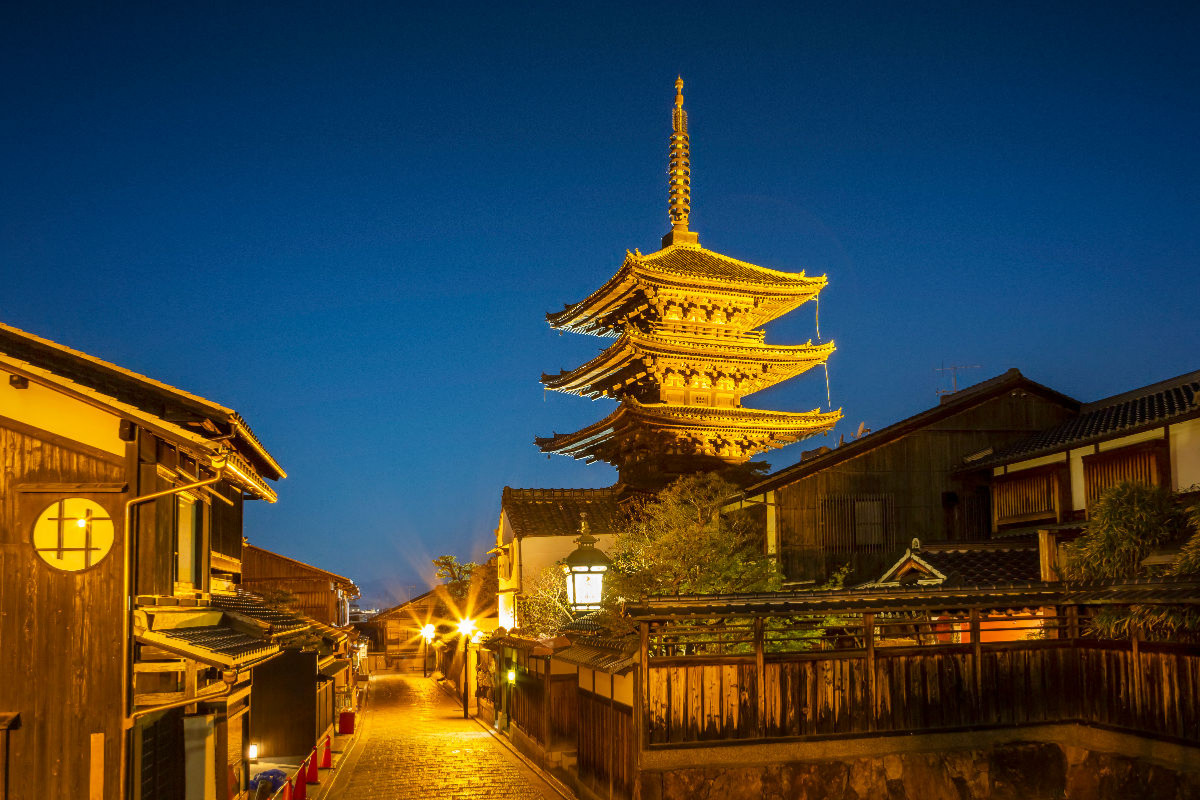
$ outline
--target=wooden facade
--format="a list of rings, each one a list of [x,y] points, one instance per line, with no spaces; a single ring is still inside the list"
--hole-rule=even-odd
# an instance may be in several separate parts
[[[746,489],[738,506],[766,506],[767,549],[778,556],[786,578],[793,581],[820,581],[842,565],[851,564],[853,580],[867,580],[877,575],[914,536],[925,542],[986,540],[991,530],[991,510],[987,478],[959,473],[965,455],[1007,443],[1073,416],[1079,404],[1012,371],[944,398],[939,406],[831,450],[824,448]]]
[[[267,482],[285,475],[233,410],[0,323],[0,575],[0,710],[19,713],[20,726],[7,732],[5,771],[18,778],[8,782],[5,800],[63,797],[173,800],[202,793],[222,798],[238,796],[245,785],[243,742],[252,665],[274,655],[279,647],[235,630],[210,604],[211,592],[229,587],[240,571],[241,509],[245,497],[276,498]],[[228,648],[223,655],[201,643],[197,633],[220,637]],[[199,745],[212,759],[184,759],[185,747]]]
[[[253,593],[284,592],[295,598],[288,605],[298,612],[327,625],[342,627],[349,625],[349,602],[361,594],[352,580],[305,563],[246,543],[242,551],[242,586]]]

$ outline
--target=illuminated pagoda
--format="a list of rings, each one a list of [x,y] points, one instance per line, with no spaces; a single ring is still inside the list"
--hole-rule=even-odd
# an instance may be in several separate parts
[[[756,454],[830,430],[842,413],[768,411],[742,407],[742,398],[824,363],[835,348],[833,342],[787,346],[766,344],[761,326],[817,296],[827,278],[764,268],[704,249],[688,226],[690,207],[689,139],[680,78],[677,82],[670,150],[669,208],[672,228],[662,239],[662,249],[650,254],[629,253],[615,275],[586,298],[546,317],[554,329],[617,339],[613,344],[581,367],[541,378],[546,388],[592,398],[609,397],[619,401],[619,407],[607,417],[576,432],[535,439],[541,450],[617,466],[621,484],[634,488],[654,488],[679,475],[740,465]]]

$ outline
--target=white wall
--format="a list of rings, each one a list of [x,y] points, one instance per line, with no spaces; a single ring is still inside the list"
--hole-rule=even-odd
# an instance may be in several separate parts
[[[0,371],[0,415],[96,448],[121,456],[125,455],[125,443],[119,439],[120,417],[31,380],[23,390],[9,385],[9,373]]]

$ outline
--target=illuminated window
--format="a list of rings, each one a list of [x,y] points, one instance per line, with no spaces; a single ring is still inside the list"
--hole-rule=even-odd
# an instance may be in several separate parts
[[[202,588],[200,569],[203,562],[201,549],[203,542],[203,504],[190,497],[179,495],[177,499],[176,528],[176,582],[197,589]]]
[[[49,566],[66,571],[78,571],[86,569],[102,561],[114,543],[115,529],[109,513],[95,501],[79,498],[67,498],[53,503],[40,514],[34,525],[32,539],[34,550]]]

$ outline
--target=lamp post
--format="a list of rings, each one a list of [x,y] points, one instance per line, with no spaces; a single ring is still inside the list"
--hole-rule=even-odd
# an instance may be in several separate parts
[[[472,634],[475,630],[475,621],[468,618],[460,620],[458,627],[463,643],[463,662],[462,683],[463,713],[464,719],[469,718],[468,685],[469,681],[469,646]]]
[[[589,534],[586,514],[581,514],[580,536],[574,540],[579,546],[565,558],[562,569],[566,580],[568,604],[575,613],[600,609],[604,577],[611,562],[608,556],[596,548],[597,539]]]
[[[424,640],[423,673],[423,677],[428,677],[428,651],[430,643],[436,632],[435,627],[431,624],[427,624],[421,629],[421,634]]]

